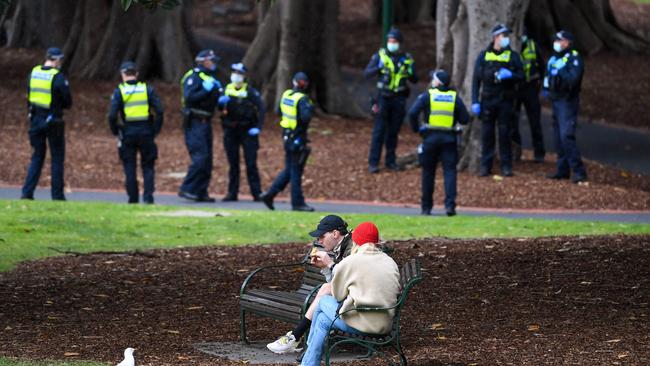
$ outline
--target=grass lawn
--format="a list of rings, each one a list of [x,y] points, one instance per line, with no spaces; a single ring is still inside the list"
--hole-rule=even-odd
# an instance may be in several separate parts
[[[189,246],[254,244],[309,241],[308,234],[325,213],[309,213],[204,209],[168,206],[153,206],[101,203],[0,200],[0,271],[9,270],[21,261],[46,257],[58,254],[56,250],[81,252],[112,251]],[[586,222],[458,216],[454,218],[366,214],[347,214],[343,217],[354,227],[361,222],[371,220],[377,224],[384,239],[404,239],[440,236],[460,238],[465,237],[530,237],[568,235],[594,235],[618,233],[637,234],[650,234],[650,224],[627,224],[596,222]],[[182,211],[205,216],[168,216]]]

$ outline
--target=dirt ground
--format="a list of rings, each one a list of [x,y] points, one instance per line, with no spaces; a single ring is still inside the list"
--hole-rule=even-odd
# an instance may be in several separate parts
[[[403,263],[410,258],[420,258],[425,279],[414,288],[406,303],[402,329],[405,350],[410,365],[526,365],[557,364],[604,365],[646,365],[650,363],[649,279],[650,237],[605,236],[582,238],[568,237],[529,239],[452,240],[441,238],[394,242],[396,262]],[[20,264],[15,270],[0,275],[0,355],[33,359],[91,359],[116,363],[127,346],[136,348],[138,365],[210,364],[235,365],[203,354],[193,349],[195,342],[237,341],[239,324],[237,292],[249,270],[265,264],[297,260],[305,250],[303,243],[270,246],[220,247],[149,251],[147,256],[113,255],[64,256]],[[252,340],[270,340],[287,330],[289,325],[251,316],[249,329]],[[270,273],[268,283],[288,288],[298,280],[299,272],[292,270],[281,274]]]

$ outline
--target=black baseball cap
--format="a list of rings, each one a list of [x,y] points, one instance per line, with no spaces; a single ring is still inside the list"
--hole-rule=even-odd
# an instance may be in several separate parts
[[[126,61],[121,64],[120,69],[121,72],[133,71],[137,71],[137,67],[135,63],[132,61]]]
[[[561,39],[568,40],[569,42],[573,42],[574,40],[574,36],[570,32],[563,30],[561,30],[554,34],[554,39],[557,40],[563,40]]]
[[[347,233],[347,228],[348,224],[339,216],[335,215],[328,215],[322,218],[315,230],[309,233],[310,236],[318,238],[319,237],[326,233],[334,230],[338,230],[344,233]]]

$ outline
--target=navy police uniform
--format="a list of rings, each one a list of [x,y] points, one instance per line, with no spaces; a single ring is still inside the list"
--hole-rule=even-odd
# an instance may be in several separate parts
[[[53,66],[38,65],[32,69],[28,81],[28,104],[30,125],[29,134],[29,139],[32,150],[32,154],[26,178],[22,188],[21,199],[33,199],[35,189],[38,183],[46,155],[48,144],[51,156],[51,199],[56,200],[65,200],[64,189],[64,172],[65,144],[63,110],[71,108],[72,100],[68,82],[62,72]],[[48,61],[60,62],[63,57],[61,50],[57,48],[49,48],[45,56]]]
[[[396,150],[398,142],[398,135],[406,113],[406,100],[409,94],[408,81],[415,84],[418,80],[414,61],[411,55],[399,50],[392,52],[386,48],[382,48],[372,56],[364,72],[364,77],[368,78],[378,75],[377,87],[378,93],[376,102],[378,109],[375,116],[375,123],[373,129],[368,161],[370,173],[377,173],[381,157],[382,147],[386,145],[385,162],[386,167],[397,171],[396,158]],[[401,43],[402,35],[398,30],[394,29],[387,34],[387,38],[393,38]]]
[[[139,203],[139,191],[137,177],[137,156],[139,152],[144,186],[143,197],[143,202],[150,204],[154,203],[155,177],[155,162],[158,156],[157,147],[154,140],[161,130],[163,123],[163,106],[158,96],[152,87],[146,83],[135,80],[128,80],[120,84],[113,93],[108,118],[111,131],[118,139],[118,149],[119,157],[122,162],[125,176],[125,185],[129,203]],[[135,72],[136,68],[135,64],[131,62],[125,62],[121,68],[121,72]]]
[[[447,215],[451,216],[455,215],[456,201],[456,182],[457,174],[456,167],[458,160],[457,139],[456,135],[459,131],[458,124],[467,124],[469,120],[467,109],[459,95],[448,87],[449,77],[445,71],[440,70],[433,73],[439,81],[438,85],[419,95],[415,102],[409,110],[408,115],[412,130],[421,134],[424,142],[418,148],[418,157],[422,170],[422,177],[421,181],[422,189],[421,202],[422,214],[429,215],[433,207],[433,197],[436,167],[439,160],[442,164],[444,177],[445,197],[444,205]],[[424,122],[420,123],[420,114],[424,114]]]

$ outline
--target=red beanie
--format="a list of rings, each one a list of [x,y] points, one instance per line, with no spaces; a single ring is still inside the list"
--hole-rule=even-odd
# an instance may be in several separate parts
[[[360,246],[369,243],[379,243],[379,236],[378,229],[374,223],[370,222],[363,222],[354,229],[352,233],[352,239],[356,244]]]

